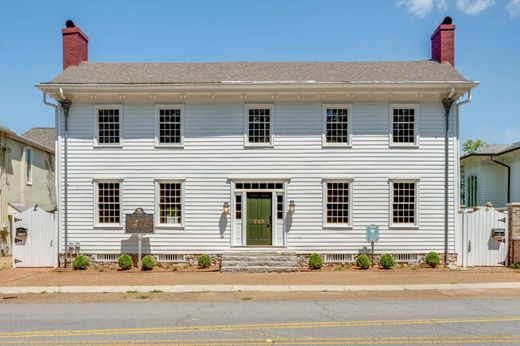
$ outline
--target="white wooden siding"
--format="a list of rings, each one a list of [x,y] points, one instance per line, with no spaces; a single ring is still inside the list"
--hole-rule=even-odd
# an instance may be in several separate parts
[[[244,148],[244,103],[184,103],[184,148],[155,148],[155,121],[154,104],[128,103],[123,104],[121,136],[125,139],[122,148],[94,148],[93,117],[95,104],[73,103],[69,118],[69,241],[79,241],[83,253],[133,252],[136,244],[122,229],[94,227],[94,179],[122,179],[123,213],[129,213],[139,206],[149,213],[154,213],[154,179],[184,179],[184,228],[160,228],[144,242],[144,251],[155,253],[185,253],[220,252],[230,248],[230,220],[224,228],[221,221],[222,206],[225,201],[232,203],[228,178],[233,176],[284,177],[291,179],[287,187],[286,201],[295,200],[296,211],[286,232],[287,249],[303,253],[314,251],[327,252],[356,253],[367,246],[365,228],[368,224],[380,225],[380,239],[375,250],[396,253],[422,253],[443,250],[444,232],[443,222],[444,208],[444,110],[440,102],[401,102],[418,104],[420,148],[389,148],[389,102],[352,102],[349,124],[352,128],[352,148],[322,148],[322,102],[274,102],[274,148]],[[420,178],[418,229],[389,229],[389,178],[410,177]],[[322,228],[323,179],[339,177],[353,179],[352,229]],[[453,136],[453,125],[457,122],[452,116],[450,147],[449,237],[450,251],[454,251],[455,218],[458,178],[454,162],[457,138]],[[60,127],[60,145],[63,146],[63,127]]]
[[[465,193],[466,199],[468,195],[467,191],[468,187],[468,178],[474,174],[477,178],[477,206],[485,206],[488,202],[498,208],[502,208],[506,206],[507,200],[507,172],[506,168],[493,162],[487,157],[477,157],[472,159],[471,157],[472,163],[466,164],[464,168],[465,184]]]

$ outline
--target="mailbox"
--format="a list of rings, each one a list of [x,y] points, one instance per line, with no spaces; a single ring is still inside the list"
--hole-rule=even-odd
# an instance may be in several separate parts
[[[27,229],[22,227],[17,227],[16,230],[15,236],[14,243],[18,245],[25,245],[27,237],[28,230]]]
[[[500,241],[505,239],[505,229],[503,228],[495,228],[491,230],[491,234],[492,238]]]

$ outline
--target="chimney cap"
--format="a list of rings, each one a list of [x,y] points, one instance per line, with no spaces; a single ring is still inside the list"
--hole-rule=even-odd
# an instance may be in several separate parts
[[[446,16],[443,21],[442,24],[447,25],[451,25],[453,21],[451,17],[450,16]]]
[[[66,28],[72,28],[76,27],[73,21],[69,19],[70,20],[67,20],[65,24]]]

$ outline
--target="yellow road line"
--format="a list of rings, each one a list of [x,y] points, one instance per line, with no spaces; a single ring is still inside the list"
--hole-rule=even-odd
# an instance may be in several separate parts
[[[375,326],[420,325],[435,324],[458,323],[487,323],[516,322],[520,321],[520,317],[500,317],[496,318],[470,318],[448,319],[427,319],[405,320],[379,320],[357,321],[321,322],[313,322],[265,324],[247,324],[225,325],[192,326],[170,327],[144,328],[95,329],[85,330],[40,331],[20,332],[6,332],[2,333],[2,339],[14,339],[40,337],[88,336],[95,335],[122,335],[135,334],[180,333],[206,332],[225,331],[240,331],[270,329],[295,329],[318,328],[354,327]]]

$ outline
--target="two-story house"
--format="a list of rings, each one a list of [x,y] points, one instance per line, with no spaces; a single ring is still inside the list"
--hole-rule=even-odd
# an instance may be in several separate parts
[[[93,255],[98,259],[114,259],[122,252],[136,252],[136,242],[125,231],[125,215],[139,208],[154,216],[155,232],[145,238],[144,250],[164,260],[202,253],[219,254],[282,250],[299,256],[318,251],[330,261],[350,261],[367,247],[366,227],[373,224],[380,228],[375,252],[390,252],[401,258],[413,259],[431,250],[455,256],[456,212],[459,206],[458,103],[478,83],[465,79],[454,67],[454,26],[447,17],[431,37],[432,57],[421,61],[367,62],[223,62],[193,63],[101,63],[88,61],[88,37],[70,20],[63,30],[63,72],[51,81],[39,84],[38,89],[57,100],[60,238],[80,246],[80,252]]]

